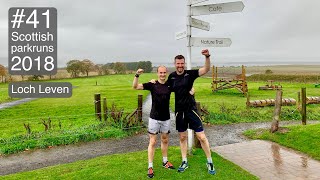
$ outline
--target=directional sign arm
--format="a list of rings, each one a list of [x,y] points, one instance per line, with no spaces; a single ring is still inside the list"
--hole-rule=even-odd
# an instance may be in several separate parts
[[[191,43],[190,41],[191,46],[202,47],[227,47],[231,46],[232,42],[231,39],[227,38],[215,38],[195,37],[191,37]]]
[[[190,18],[189,20],[191,27],[197,28],[208,31],[210,30],[210,23],[197,19],[193,18]]]
[[[234,2],[215,4],[199,6],[195,6],[191,7],[191,15],[194,16],[203,15],[216,14],[225,13],[236,12],[240,12],[244,9],[244,5],[242,1],[236,1],[238,2]]]

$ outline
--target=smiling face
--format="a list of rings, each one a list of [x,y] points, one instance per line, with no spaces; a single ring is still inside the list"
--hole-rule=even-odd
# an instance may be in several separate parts
[[[186,59],[182,58],[177,59],[176,57],[175,62],[176,71],[178,74],[182,74],[184,72],[185,66],[185,60]]]
[[[165,81],[167,76],[167,68],[163,66],[159,66],[157,70],[158,80],[163,81]]]

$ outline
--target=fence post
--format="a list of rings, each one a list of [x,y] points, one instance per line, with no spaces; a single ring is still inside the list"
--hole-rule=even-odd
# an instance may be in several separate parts
[[[279,122],[281,111],[282,96],[282,92],[281,90],[277,90],[276,94],[276,98],[274,111],[272,124],[271,127],[270,132],[274,133],[274,132],[278,131],[279,126]]]
[[[193,130],[194,134],[194,147],[197,148],[201,148],[201,144],[197,137],[196,138],[196,134]],[[200,102],[196,102],[196,105],[199,116],[201,117],[201,109]]]
[[[104,121],[107,122],[108,115],[107,102],[106,97],[104,97],[103,100],[103,107]]]
[[[250,97],[248,92],[246,95],[246,105],[247,111],[250,107]]]
[[[137,108],[138,121],[142,123],[142,99],[143,101],[142,95],[138,95],[138,110]]]
[[[94,103],[95,101],[95,110],[96,118],[100,120],[101,122],[101,100],[99,92],[98,94],[97,92],[94,96],[94,101],[95,99]]]
[[[301,113],[302,117],[302,125],[306,125],[306,89],[305,87],[301,89],[302,105]]]

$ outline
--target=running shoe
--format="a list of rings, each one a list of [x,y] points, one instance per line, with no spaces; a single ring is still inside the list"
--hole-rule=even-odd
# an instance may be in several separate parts
[[[215,175],[216,173],[213,163],[207,163],[208,173],[212,175]]]
[[[180,166],[179,165],[178,172],[184,172],[188,167],[188,163],[185,161],[184,160]]]
[[[153,168],[151,166],[148,170],[148,174],[146,175],[150,178],[153,178],[154,176]]]
[[[163,163],[163,167],[169,169],[175,169],[173,165],[168,161],[165,163]]]

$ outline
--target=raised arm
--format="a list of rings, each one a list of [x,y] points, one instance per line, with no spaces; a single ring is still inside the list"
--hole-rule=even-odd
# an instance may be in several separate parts
[[[208,49],[203,49],[201,53],[205,56],[205,65],[201,68],[199,70],[199,76],[201,76],[207,73],[210,69],[210,54]]]
[[[145,89],[143,88],[143,84],[139,84],[138,80],[140,75],[143,73],[143,69],[138,69],[136,73],[134,78],[132,87],[137,90],[141,90]]]

